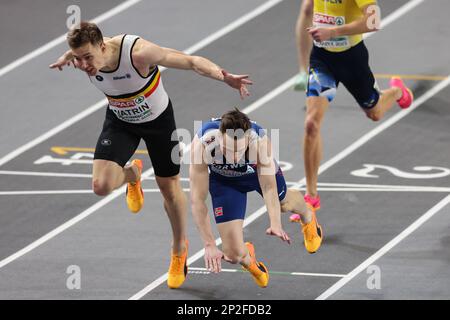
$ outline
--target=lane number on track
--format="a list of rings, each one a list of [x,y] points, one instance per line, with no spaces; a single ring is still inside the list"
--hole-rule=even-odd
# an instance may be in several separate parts
[[[359,177],[368,178],[378,178],[380,176],[372,173],[376,170],[385,170],[389,172],[394,176],[406,179],[433,179],[445,177],[450,175],[450,169],[441,167],[427,166],[417,166],[413,168],[414,172],[406,172],[390,166],[375,164],[363,164],[364,168],[352,171],[351,175]]]

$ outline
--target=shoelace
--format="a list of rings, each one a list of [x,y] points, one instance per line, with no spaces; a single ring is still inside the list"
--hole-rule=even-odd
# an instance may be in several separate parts
[[[311,221],[311,222],[304,226],[304,234],[305,234],[308,241],[314,240],[313,239],[315,235],[315,231],[317,231],[317,228],[316,223],[312,223],[315,221]]]
[[[174,273],[179,274],[184,272],[184,267],[183,256],[181,256],[173,255],[170,267],[170,273]]]
[[[130,197],[134,199],[135,198],[137,198],[138,194],[137,192],[140,188],[137,187],[138,183],[136,183],[133,185],[130,184],[130,185],[128,189],[128,193]],[[130,187],[131,185],[131,189]]]

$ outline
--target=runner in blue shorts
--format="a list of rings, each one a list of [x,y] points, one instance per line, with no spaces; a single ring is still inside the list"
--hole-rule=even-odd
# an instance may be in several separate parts
[[[304,124],[303,149],[306,183],[305,201],[312,205],[317,212],[321,206],[317,186],[319,171],[323,150],[321,130],[325,114],[336,95],[337,89],[340,84],[345,87],[368,118],[374,121],[380,121],[389,110],[397,103],[400,108],[405,109],[410,107],[414,100],[413,93],[398,76],[393,76],[390,81],[390,88],[381,91],[377,83],[369,64],[369,52],[363,40],[363,34],[379,31],[381,18],[380,14],[381,10],[377,4],[377,0],[341,0],[337,1],[311,0],[303,0],[296,28],[300,73],[296,78],[295,89],[306,91],[306,112]],[[299,218],[292,214],[291,220],[295,221]]]
[[[197,133],[192,144],[190,172],[192,213],[205,247],[205,262],[208,270],[218,273],[221,269],[221,258],[234,264],[239,263],[252,274],[254,280],[261,287],[268,286],[269,276],[267,267],[261,262],[256,260],[254,245],[248,242],[244,243],[243,234],[243,223],[245,216],[247,197],[248,192],[256,191],[263,196],[269,216],[270,226],[265,232],[269,235],[273,235],[290,244],[290,239],[283,229],[281,222],[281,212],[294,212],[301,216],[305,247],[311,254],[319,249],[322,239],[322,231],[311,208],[307,206],[300,191],[287,188],[282,171],[272,156],[271,143],[264,131],[259,125],[253,122],[243,113],[236,109],[226,113],[222,117],[205,123]],[[215,219],[223,244],[222,251],[217,248],[211,228],[206,201],[208,190],[211,195]]]

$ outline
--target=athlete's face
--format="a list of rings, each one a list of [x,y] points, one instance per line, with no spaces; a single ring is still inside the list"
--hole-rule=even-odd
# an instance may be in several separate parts
[[[219,140],[220,145],[222,152],[226,159],[228,163],[238,163],[242,159],[244,159],[244,155],[248,147],[248,138],[245,136],[241,138],[236,139],[232,136],[226,134],[222,134],[222,136]]]
[[[91,45],[93,44],[89,43],[75,49],[72,49],[72,53],[74,57],[74,62],[76,67],[84,71],[90,76],[94,76],[98,70],[102,68],[104,64],[104,57],[105,47],[104,43],[96,45]]]

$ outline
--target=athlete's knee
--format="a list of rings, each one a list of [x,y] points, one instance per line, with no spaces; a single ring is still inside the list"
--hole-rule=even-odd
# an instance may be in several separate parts
[[[283,203],[280,203],[281,208],[281,212],[285,213],[286,212],[291,212],[294,208],[292,204],[288,201],[287,201]]]
[[[312,116],[307,116],[305,123],[305,132],[307,136],[307,137],[312,138],[316,137],[318,135],[320,128],[320,122],[316,117]]]
[[[166,178],[165,177],[165,182],[159,184],[159,187],[165,201],[169,203],[174,203],[178,202],[183,199],[184,199],[185,196],[181,187],[178,179]]]
[[[382,118],[381,114],[376,112],[367,112],[366,114],[368,118],[375,122],[377,122],[381,120]]]
[[[113,191],[113,186],[111,182],[105,179],[94,179],[92,182],[92,188],[94,193],[99,196],[105,196],[109,194]]]

